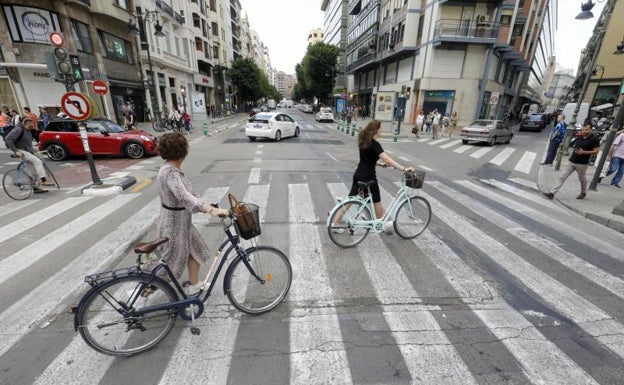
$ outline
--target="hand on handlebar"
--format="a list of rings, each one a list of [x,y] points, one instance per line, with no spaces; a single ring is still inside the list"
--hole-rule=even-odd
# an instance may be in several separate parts
[[[217,216],[220,218],[224,218],[232,216],[230,210],[224,209],[219,209],[219,213],[218,211]]]
[[[416,169],[414,167],[410,166],[408,167],[407,167],[402,171],[407,172],[412,172]]]

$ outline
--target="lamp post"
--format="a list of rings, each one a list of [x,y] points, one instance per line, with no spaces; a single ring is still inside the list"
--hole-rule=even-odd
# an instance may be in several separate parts
[[[600,77],[598,81],[598,84],[596,88],[596,93],[594,96],[594,103],[596,99],[596,97],[598,94],[599,88],[604,75],[605,67],[597,63],[591,73],[593,77],[594,76],[596,75],[598,70],[596,69],[600,68],[601,73]]]
[[[154,36],[163,37],[166,35],[162,32],[163,27],[158,18],[158,11],[147,11],[143,12],[140,7],[136,7],[136,16],[138,23],[138,27],[131,18],[128,23],[129,34],[133,36],[140,36],[140,50],[143,49],[143,44],[144,42],[147,52],[148,63],[150,74],[150,78],[145,80],[149,83],[145,87],[149,89],[150,97],[150,102],[154,119],[154,124],[155,128],[160,129],[162,124],[159,108],[156,98],[156,93],[155,76],[152,63],[150,49],[149,40],[146,35],[146,22],[154,23]]]
[[[187,112],[186,107],[186,89],[184,85],[183,84],[180,88],[181,96],[182,94],[183,104],[183,110],[185,113]]]

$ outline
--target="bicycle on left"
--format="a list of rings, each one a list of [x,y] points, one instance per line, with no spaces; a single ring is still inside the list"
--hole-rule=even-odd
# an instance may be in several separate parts
[[[2,179],[2,185],[3,189],[8,196],[15,200],[25,200],[31,195],[36,188],[40,188],[41,183],[40,178],[34,169],[29,163],[22,159],[16,168],[7,172]],[[60,190],[60,185],[50,169],[42,159],[43,166],[49,179],[54,183],[54,187]],[[48,156],[47,152],[44,151],[39,153]],[[11,157],[16,157],[15,155],[11,155]]]

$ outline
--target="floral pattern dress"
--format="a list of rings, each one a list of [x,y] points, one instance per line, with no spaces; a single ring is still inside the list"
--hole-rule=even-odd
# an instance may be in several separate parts
[[[198,230],[192,223],[192,214],[203,211],[203,202],[192,190],[192,186],[181,171],[167,162],[160,169],[156,181],[159,191],[161,202],[160,214],[157,220],[157,227],[158,237],[168,237],[169,241],[159,246],[156,252],[158,258],[166,261],[175,277],[179,278],[185,270],[190,256],[202,264],[206,262],[210,255],[210,251],[201,236]],[[146,266],[150,271],[157,265],[159,261],[153,260]]]

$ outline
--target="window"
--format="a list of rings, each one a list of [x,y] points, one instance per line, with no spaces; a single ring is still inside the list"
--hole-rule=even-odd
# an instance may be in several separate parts
[[[103,56],[108,59],[128,63],[133,63],[131,44],[124,40],[99,30],[100,46]]]
[[[70,20],[70,24],[72,33],[72,36],[78,51],[89,53],[93,53],[93,49],[89,34],[88,27],[86,24],[74,20]]]

